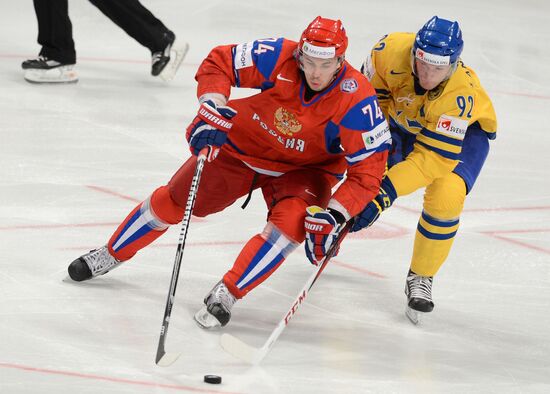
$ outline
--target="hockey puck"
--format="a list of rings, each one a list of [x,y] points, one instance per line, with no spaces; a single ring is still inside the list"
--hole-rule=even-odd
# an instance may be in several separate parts
[[[222,377],[217,375],[205,375],[204,378],[204,382],[212,384],[220,384],[222,381]]]

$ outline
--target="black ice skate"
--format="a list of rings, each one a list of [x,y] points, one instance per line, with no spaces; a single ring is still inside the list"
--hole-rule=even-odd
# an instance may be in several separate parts
[[[108,272],[122,263],[120,262],[110,255],[107,246],[103,246],[103,247],[93,250],[75,260],[69,265],[68,270],[69,275],[73,281],[82,281],[90,279],[97,276],[102,275]]]
[[[21,66],[25,73],[24,77],[28,82],[37,83],[74,83],[78,81],[78,77],[76,71],[74,70],[75,64],[62,63],[40,55],[38,58],[24,61]]]
[[[173,79],[187,52],[189,47],[187,43],[176,41],[175,33],[169,32],[164,34],[168,42],[167,46],[161,51],[154,52],[152,55],[152,63],[151,74],[154,76],[158,76],[165,81]]]
[[[431,290],[432,290],[433,277],[428,277],[417,275],[410,269],[406,281],[405,292],[407,299],[406,315],[414,324],[418,324],[421,319],[421,316],[425,313],[431,312],[434,308],[434,304],[432,300]]]
[[[229,291],[222,280],[216,284],[204,299],[204,306],[195,314],[194,318],[200,327],[207,329],[225,326],[229,321],[231,317],[231,310],[236,301],[236,299]]]

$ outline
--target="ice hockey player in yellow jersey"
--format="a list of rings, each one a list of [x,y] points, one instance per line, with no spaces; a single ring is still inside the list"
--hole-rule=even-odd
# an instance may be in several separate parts
[[[407,301],[406,314],[415,325],[422,314],[433,310],[432,289],[433,278],[448,256],[459,225],[459,219],[466,196],[471,191],[489,152],[489,141],[496,137],[497,122],[493,106],[474,71],[463,63],[460,58],[463,47],[462,33],[458,23],[434,16],[416,33],[393,33],[385,36],[376,44],[363,64],[362,70],[376,90],[381,107],[390,124],[392,139],[392,148],[388,162],[388,172],[382,183],[379,195],[358,215],[352,231],[358,231],[373,224],[382,212],[390,207],[396,198],[425,187],[423,210],[417,227],[412,258],[405,286]]]

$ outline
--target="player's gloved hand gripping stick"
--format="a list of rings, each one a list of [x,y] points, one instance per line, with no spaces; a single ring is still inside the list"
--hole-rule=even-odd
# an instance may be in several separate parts
[[[382,182],[379,193],[372,201],[368,203],[361,213],[356,216],[351,232],[356,232],[373,225],[380,216],[383,211],[391,207],[391,206],[397,197],[397,194],[393,185],[388,177],[385,177]]]
[[[214,100],[206,100],[200,105],[197,115],[187,129],[186,135],[192,155],[197,155],[204,147],[208,145],[212,148],[209,153],[208,158],[208,162],[215,159],[221,147],[227,140],[227,134],[231,129],[234,123],[230,120],[238,113],[235,110],[229,107],[217,104]]]
[[[306,255],[312,264],[318,265],[326,258],[327,252],[336,241],[339,233],[344,226],[346,221],[345,217],[338,211],[331,209],[325,210],[318,206],[310,206],[306,208],[305,227],[306,237],[304,242]],[[337,248],[332,255],[336,256],[339,253]]]

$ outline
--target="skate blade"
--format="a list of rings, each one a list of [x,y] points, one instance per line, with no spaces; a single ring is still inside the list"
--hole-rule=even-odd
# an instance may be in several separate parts
[[[24,78],[27,82],[39,84],[44,83],[51,84],[70,83],[74,83],[78,82],[78,76],[76,72],[73,68],[73,66],[62,66],[47,70],[29,69],[25,70]]]
[[[174,77],[189,49],[189,44],[185,42],[181,44],[176,40],[170,51],[170,60],[163,70],[160,72],[159,76],[162,80],[166,82],[171,81]]]
[[[67,283],[75,283],[75,282],[67,273],[66,276],[61,279],[62,282]]]
[[[424,314],[423,312],[420,312],[413,309],[407,306],[405,312],[405,314],[407,317],[413,324],[418,325],[421,321]]]
[[[201,328],[206,329],[213,329],[221,326],[220,322],[212,315],[207,311],[206,306],[202,306],[204,307],[194,315],[194,320]]]

